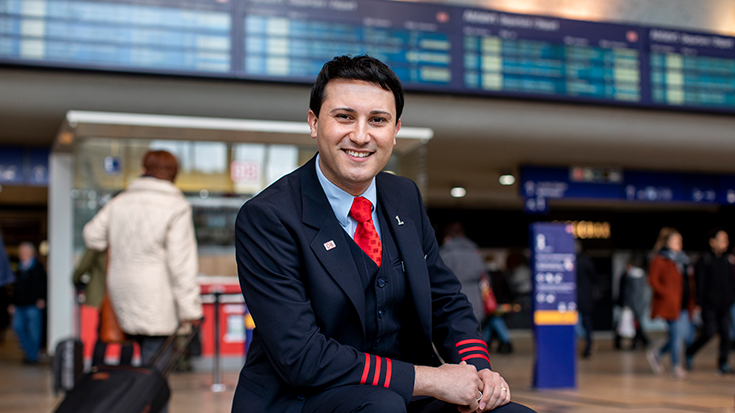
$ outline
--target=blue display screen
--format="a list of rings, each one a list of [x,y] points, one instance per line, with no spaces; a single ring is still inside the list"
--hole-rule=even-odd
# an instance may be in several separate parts
[[[735,110],[735,37],[638,26],[579,21],[446,5],[373,0],[0,0],[0,63],[248,79],[303,83],[312,83],[323,63],[340,54],[369,54],[383,60],[398,74],[407,90],[486,95],[731,112]]]
[[[612,179],[591,179],[587,181],[576,179],[574,168],[523,166],[521,170],[520,195],[524,198],[527,212],[534,213],[548,213],[548,199],[599,199],[644,202],[705,203],[710,204],[735,205],[735,175],[721,175],[675,172],[629,170],[621,171]]]

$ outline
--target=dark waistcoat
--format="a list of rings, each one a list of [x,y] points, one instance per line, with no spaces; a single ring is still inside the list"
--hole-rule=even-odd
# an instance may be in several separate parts
[[[380,207],[378,212],[381,229],[381,242],[383,250],[383,259],[380,269],[360,248],[349,235],[345,233],[352,254],[359,272],[365,293],[366,335],[363,351],[382,356],[400,359],[401,351],[400,338],[406,314],[406,290],[407,286],[401,257],[396,245],[389,225],[386,225],[385,215]]]

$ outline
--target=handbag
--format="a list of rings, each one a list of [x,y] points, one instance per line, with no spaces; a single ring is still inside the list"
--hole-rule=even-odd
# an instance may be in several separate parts
[[[483,276],[480,282],[480,286],[484,312],[486,316],[490,315],[496,312],[498,308],[498,303],[491,286],[489,280],[487,276]]]
[[[106,293],[100,306],[100,317],[99,340],[106,343],[122,343],[127,341],[126,335],[120,327],[115,313],[110,300],[108,294]]]
[[[625,338],[631,338],[635,337],[636,333],[634,315],[632,309],[628,307],[623,307],[621,314],[620,322],[618,323],[617,330],[618,335]]]

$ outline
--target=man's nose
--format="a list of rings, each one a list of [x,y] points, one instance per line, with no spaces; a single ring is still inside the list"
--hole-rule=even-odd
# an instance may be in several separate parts
[[[363,145],[367,143],[371,140],[370,132],[368,126],[362,122],[358,122],[355,126],[351,135],[351,139],[354,143],[359,145]]]

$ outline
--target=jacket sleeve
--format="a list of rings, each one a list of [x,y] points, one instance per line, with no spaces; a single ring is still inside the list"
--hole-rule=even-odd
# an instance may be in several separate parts
[[[33,270],[32,268],[35,287],[36,287],[36,300],[42,300],[47,301],[47,273],[42,263],[37,259],[36,260]]]
[[[241,210],[236,221],[236,255],[241,288],[246,302],[255,322],[257,332],[264,344],[263,348],[270,363],[281,379],[290,387],[319,391],[350,384],[364,384],[384,387],[395,391],[408,402],[412,397],[415,373],[413,365],[401,361],[361,352],[351,346],[343,344],[324,335],[318,326],[309,296],[307,269],[304,263],[304,254],[313,254],[308,245],[297,241],[303,230],[301,222],[289,225],[271,206],[256,202],[247,202]]]
[[[87,249],[84,254],[73,274],[72,280],[74,285],[81,284],[81,278],[85,273],[89,272],[95,259],[96,253],[98,252],[90,249]]]
[[[694,290],[695,304],[700,307],[704,301],[704,283],[706,282],[707,272],[708,269],[705,262],[706,258],[705,259],[705,253],[702,255],[694,266],[694,280],[695,292]]]
[[[421,218],[417,224],[421,239],[431,286],[432,312],[432,339],[441,357],[448,363],[458,363],[464,361],[475,366],[478,371],[491,367],[487,345],[480,331],[479,323],[475,317],[470,303],[465,295],[461,291],[461,284],[453,273],[443,262],[440,256],[436,236],[424,208],[420,192],[417,186],[412,183],[418,201],[418,209],[415,213]]]
[[[649,282],[652,288],[654,295],[660,295],[665,294],[665,286],[663,285],[662,274],[662,264],[661,260],[657,256],[650,262],[649,273]]]
[[[197,320],[203,317],[199,283],[197,279],[198,267],[197,245],[194,232],[191,207],[187,205],[174,215],[168,229],[166,236],[166,259],[171,279],[171,283],[178,310],[178,317],[180,321]]]
[[[83,233],[86,246],[88,248],[100,251],[105,251],[108,247],[108,240],[110,212],[114,201],[114,199],[104,207],[84,226]]]

